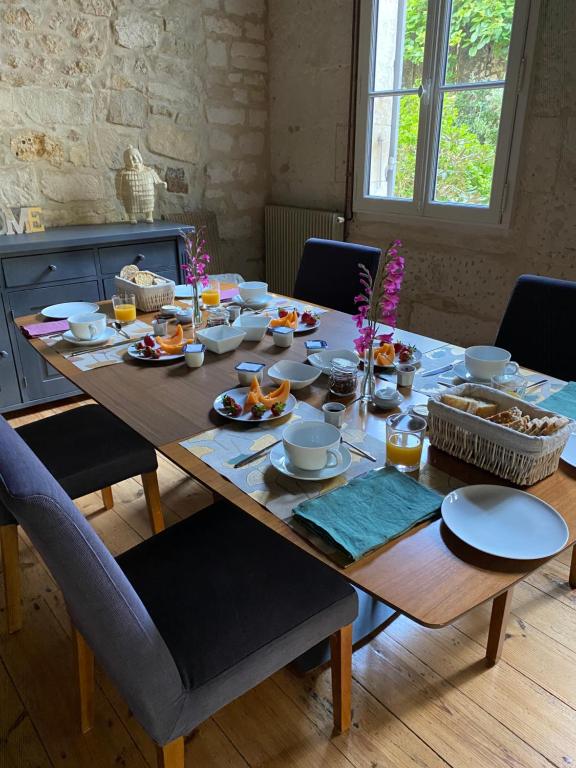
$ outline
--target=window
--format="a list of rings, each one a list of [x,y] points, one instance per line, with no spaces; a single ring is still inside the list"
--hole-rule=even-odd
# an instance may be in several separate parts
[[[355,211],[402,214],[439,219],[493,224],[502,222],[517,156],[521,118],[526,97],[522,87],[527,61],[530,6],[536,16],[538,0],[435,0],[362,0],[360,42]]]

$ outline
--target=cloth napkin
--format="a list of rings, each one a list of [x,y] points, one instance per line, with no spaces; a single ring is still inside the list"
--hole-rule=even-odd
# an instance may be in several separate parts
[[[22,333],[28,338],[36,338],[59,332],[63,332],[69,330],[69,325],[67,320],[57,320],[59,321],[37,323],[24,326],[22,326]]]
[[[328,538],[344,550],[353,560],[357,560],[368,552],[401,535],[417,524],[434,516],[440,508],[443,497],[392,467],[374,470],[354,479],[346,485],[333,491],[299,504],[293,511],[294,517],[323,538]]]
[[[565,387],[542,401],[538,403],[538,407],[553,411],[568,418],[576,420],[576,382],[569,382]]]

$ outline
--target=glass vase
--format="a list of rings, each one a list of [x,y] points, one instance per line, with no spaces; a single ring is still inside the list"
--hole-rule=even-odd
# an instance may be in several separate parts
[[[376,380],[374,372],[374,360],[373,347],[372,343],[365,353],[364,366],[364,371],[360,388],[360,397],[362,402],[367,403],[372,403],[374,400],[374,395],[376,387]]]
[[[200,296],[198,288],[198,282],[193,283],[192,298],[193,320],[195,329],[202,326],[203,316],[200,304]]]

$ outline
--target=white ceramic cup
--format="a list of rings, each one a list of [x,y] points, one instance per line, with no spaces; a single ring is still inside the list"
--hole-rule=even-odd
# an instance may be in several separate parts
[[[504,349],[495,346],[481,345],[469,347],[465,351],[465,367],[472,377],[488,381],[494,376],[501,375],[505,373],[511,375],[517,373],[519,368],[518,364],[514,362],[510,362],[511,353]]]
[[[285,452],[290,462],[296,467],[308,471],[319,470],[330,467],[335,467],[343,462],[339,449],[341,438],[340,432],[334,425],[321,421],[300,421],[289,425],[283,432],[283,443]]]
[[[326,423],[331,424],[338,428],[343,427],[344,415],[346,408],[346,404],[335,402],[328,402],[321,407],[324,414],[324,419]]]
[[[76,339],[88,341],[98,338],[104,334],[107,324],[107,316],[102,313],[90,313],[88,314],[81,314],[73,315],[68,318],[68,322],[70,330]]]
[[[239,283],[238,290],[240,296],[244,302],[248,303],[264,298],[268,292],[268,283],[259,281],[249,281],[247,282]]]

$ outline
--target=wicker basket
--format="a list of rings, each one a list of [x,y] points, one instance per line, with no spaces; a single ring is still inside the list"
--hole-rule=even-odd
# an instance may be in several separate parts
[[[132,282],[118,276],[115,277],[116,290],[120,293],[134,294],[137,308],[145,312],[151,312],[159,309],[164,305],[173,303],[175,292],[175,283],[171,280],[155,273],[151,273],[156,279],[158,284],[150,286],[139,286]]]
[[[429,399],[429,413],[428,430],[431,444],[447,453],[521,486],[531,485],[553,473],[558,467],[560,456],[575,423],[571,421],[550,436],[530,436],[444,404],[440,400],[441,394]],[[496,403],[504,410],[519,405],[523,412],[537,418],[558,415],[517,399],[497,390],[482,385],[464,384],[448,390],[450,394],[472,397]]]

